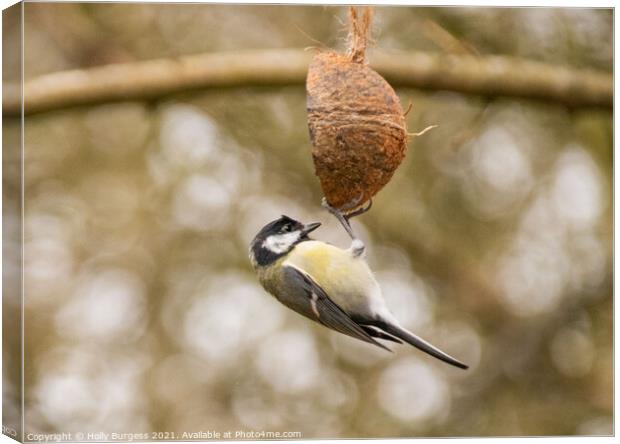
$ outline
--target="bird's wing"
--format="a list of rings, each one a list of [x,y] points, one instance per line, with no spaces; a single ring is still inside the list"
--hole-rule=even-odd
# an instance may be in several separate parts
[[[301,314],[339,332],[378,346],[389,351],[389,348],[378,342],[362,327],[355,322],[340,306],[335,303],[315,280],[306,273],[293,266],[285,265],[282,269],[284,286],[285,290],[279,300],[284,304]]]

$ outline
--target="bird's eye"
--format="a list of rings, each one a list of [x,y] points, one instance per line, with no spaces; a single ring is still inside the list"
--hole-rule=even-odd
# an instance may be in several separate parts
[[[289,224],[286,225],[281,229],[285,232],[291,232],[292,230],[292,226]]]

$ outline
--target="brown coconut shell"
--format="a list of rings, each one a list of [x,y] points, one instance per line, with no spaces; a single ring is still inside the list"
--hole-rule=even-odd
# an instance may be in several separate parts
[[[385,79],[363,62],[358,50],[345,55],[330,51],[316,53],[310,64],[306,82],[308,121],[315,170],[328,203],[333,207],[348,213],[368,201],[386,185],[405,156],[407,141],[405,119],[398,96]]]

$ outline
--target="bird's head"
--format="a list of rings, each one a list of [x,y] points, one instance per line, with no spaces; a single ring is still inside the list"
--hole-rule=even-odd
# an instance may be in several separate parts
[[[291,251],[298,243],[309,240],[308,234],[318,228],[322,224],[316,223],[304,224],[287,216],[283,215],[278,219],[271,222],[264,226],[258,233],[250,244],[250,259],[254,267],[267,266]]]

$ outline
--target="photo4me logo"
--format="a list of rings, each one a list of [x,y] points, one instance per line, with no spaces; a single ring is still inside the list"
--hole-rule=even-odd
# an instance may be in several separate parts
[[[302,438],[302,433],[298,431],[267,431],[263,430],[257,431],[247,431],[241,430],[220,432],[220,431],[207,430],[209,431],[185,432],[181,434],[181,440],[200,440],[243,439],[271,439]]]

